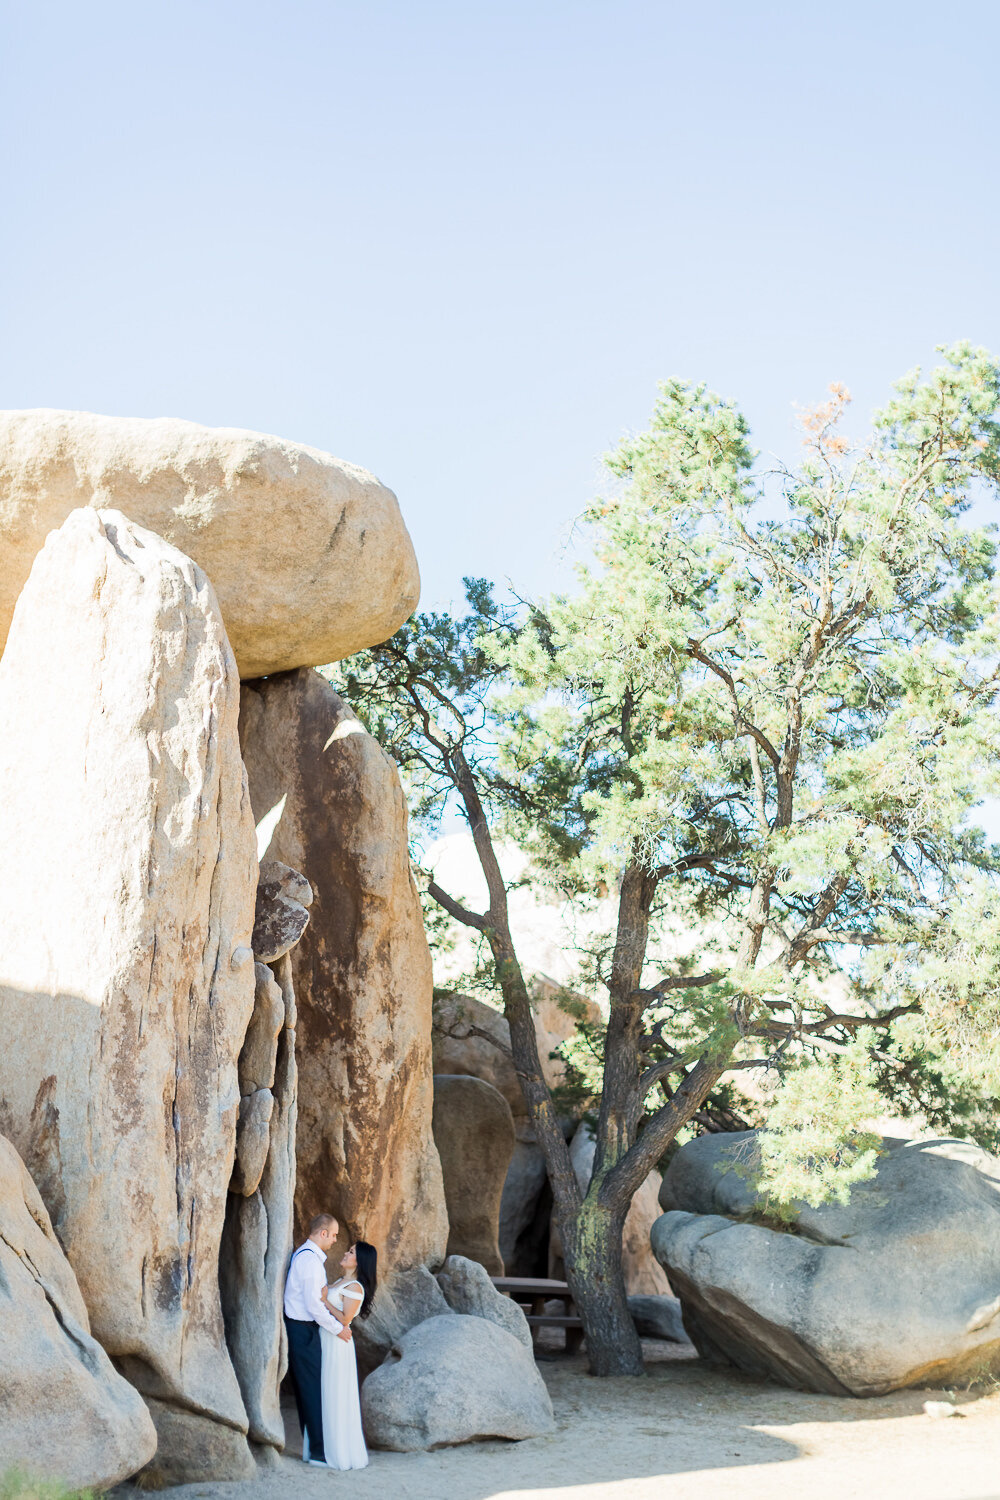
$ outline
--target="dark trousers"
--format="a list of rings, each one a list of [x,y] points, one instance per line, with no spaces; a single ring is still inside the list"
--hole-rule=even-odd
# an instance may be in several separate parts
[[[301,1427],[304,1435],[308,1430],[310,1458],[323,1460],[324,1456],[324,1444],[322,1420],[321,1351],[320,1328],[315,1322],[284,1317],[288,1340],[289,1365]]]

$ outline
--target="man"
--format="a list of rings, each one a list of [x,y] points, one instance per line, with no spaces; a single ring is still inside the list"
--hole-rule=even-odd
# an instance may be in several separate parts
[[[338,1221],[331,1215],[323,1213],[315,1216],[310,1225],[308,1239],[293,1254],[286,1279],[284,1297],[284,1317],[288,1340],[289,1364],[304,1441],[308,1433],[308,1462],[325,1465],[322,1417],[321,1356],[320,1328],[324,1327],[341,1337],[350,1335],[323,1305],[320,1294],[327,1282],[326,1258],[339,1233]]]

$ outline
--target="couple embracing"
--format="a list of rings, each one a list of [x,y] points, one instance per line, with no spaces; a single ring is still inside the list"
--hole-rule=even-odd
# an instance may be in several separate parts
[[[303,1458],[308,1462],[338,1469],[365,1468],[368,1458],[362,1430],[356,1356],[351,1328],[354,1318],[367,1316],[376,1291],[377,1254],[373,1246],[359,1239],[341,1258],[342,1277],[327,1286],[326,1259],[339,1234],[339,1226],[332,1214],[319,1214],[311,1221],[308,1238],[294,1253],[285,1282],[284,1315],[288,1339],[289,1364],[303,1436]]]

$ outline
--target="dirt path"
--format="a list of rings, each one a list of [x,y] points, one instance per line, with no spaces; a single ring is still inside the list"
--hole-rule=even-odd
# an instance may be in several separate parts
[[[491,1442],[421,1454],[373,1453],[368,1470],[345,1474],[322,1471],[287,1457],[254,1484],[192,1484],[168,1491],[171,1500],[355,1500],[645,1500],[892,1500],[1000,1500],[1000,1395],[957,1394],[963,1416],[934,1420],[921,1412],[924,1400],[947,1398],[947,1392],[914,1391],[864,1402],[794,1393],[748,1377],[718,1373],[659,1344],[648,1344],[648,1379],[595,1381],[586,1375],[584,1359],[560,1359],[540,1364],[553,1399],[558,1430],[551,1437],[514,1444]],[[118,1500],[140,1495],[127,1485],[114,1492]]]

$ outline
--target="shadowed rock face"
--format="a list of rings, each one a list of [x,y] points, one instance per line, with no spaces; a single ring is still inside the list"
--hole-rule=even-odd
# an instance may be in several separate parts
[[[113,507],[194,558],[212,581],[242,677],[335,661],[389,637],[414,610],[420,590],[416,559],[394,495],[368,472],[315,449],[267,435],[230,428],[210,428],[175,419],[131,419],[46,409],[0,412],[0,649],[6,636],[15,602],[46,536],[77,506]]]
[[[250,943],[257,876],[254,830],[238,743],[238,676],[211,584],[193,561],[115,512],[75,511],[40,551],[18,604],[0,669],[0,847],[0,1120],[33,1175],[79,1283],[95,1337],[147,1400],[159,1430],[158,1472],[173,1478],[237,1477],[253,1472],[244,1406],[224,1338],[218,1275],[219,1245],[234,1154],[239,1097],[238,1060],[254,1004],[254,966]]]
[[[409,870],[406,805],[394,765],[320,674],[304,669],[243,685],[240,735],[263,857],[280,861],[306,876],[314,892],[309,924],[290,956],[297,1008],[298,1116],[296,1139],[296,1237],[300,1239],[315,1212],[331,1211],[341,1220],[344,1244],[359,1236],[377,1245],[383,1264],[396,1270],[443,1260],[448,1233],[439,1163],[431,1131],[431,967],[419,903]]]
[[[508,1275],[547,1274],[551,1197],[544,1160],[510,1054],[509,1026],[502,1012],[465,994],[439,992],[434,999],[434,1073],[474,1076],[498,1089],[511,1108],[516,1140],[503,1188],[500,1211],[499,1252]],[[571,994],[567,1010],[563,990],[541,976],[532,981],[532,1006],[540,1064],[547,1082],[553,1089],[565,1082],[565,1066],[557,1054],[557,1047],[576,1032],[578,1014],[593,1022],[601,1019],[597,1005],[581,996]],[[495,1038],[495,1044],[479,1033]]]
[[[514,1125],[509,1105],[497,1088],[478,1078],[459,1075],[434,1075],[433,1132],[441,1162],[449,1223],[448,1255],[478,1262],[491,1275],[504,1275],[504,1265],[498,1243],[501,1197],[515,1142]]]
[[[284,1429],[278,1390],[288,1362],[282,1313],[284,1281],[292,1246],[296,1102],[295,1005],[289,956],[285,954],[272,965],[256,962],[256,1005],[239,1060],[241,1104],[236,1153],[220,1257],[219,1278],[227,1340],[247,1414],[251,1442],[280,1450],[284,1445]]]
[[[88,1316],[73,1273],[54,1235],[47,1212],[20,1158],[7,1140],[0,1136],[0,1458],[5,1466],[15,1458],[35,1473],[77,1487],[109,1486],[128,1476],[153,1457],[157,1435],[141,1397],[115,1370],[105,1353],[90,1335]]]
[[[753,1133],[703,1136],[680,1148],[664,1178],[660,1202],[668,1210],[653,1226],[650,1242],[681,1300],[685,1326],[702,1355],[767,1375],[798,1388],[865,1397],[912,1385],[958,1383],[1000,1370],[1000,1162],[965,1141],[886,1139],[876,1178],[853,1189],[849,1203],[802,1209],[792,1234],[744,1221],[758,1206],[751,1187],[731,1168],[735,1153],[745,1155]]]

